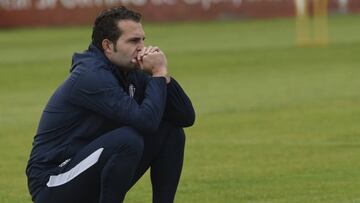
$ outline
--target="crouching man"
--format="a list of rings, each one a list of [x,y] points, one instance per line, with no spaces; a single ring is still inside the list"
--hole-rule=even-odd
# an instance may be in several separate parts
[[[142,15],[123,7],[103,11],[96,19],[93,28],[92,41],[87,51],[73,55],[71,73],[51,97],[43,112],[35,138],[26,171],[30,193],[35,203],[121,203],[127,192],[150,167],[154,203],[173,203],[182,168],[185,138],[183,128],[193,125],[195,118],[194,110],[190,100],[175,79],[170,77],[165,54],[158,47],[144,46],[145,35],[140,21]]]

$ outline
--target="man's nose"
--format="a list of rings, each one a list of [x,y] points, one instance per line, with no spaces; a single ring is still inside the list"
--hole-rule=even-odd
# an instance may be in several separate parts
[[[138,46],[137,49],[139,51],[141,51],[144,47],[144,41],[141,41]]]

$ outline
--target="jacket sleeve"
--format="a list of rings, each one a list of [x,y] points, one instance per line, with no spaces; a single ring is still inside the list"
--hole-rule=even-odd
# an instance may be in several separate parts
[[[151,78],[148,83],[145,92],[144,99],[140,105],[134,99],[130,97],[118,83],[114,76],[110,73],[102,73],[105,71],[98,73],[88,73],[77,78],[70,94],[70,102],[76,105],[80,106],[97,113],[114,121],[123,125],[127,125],[133,127],[138,130],[144,132],[154,132],[158,127],[162,119],[166,103],[166,80],[162,77]]]
[[[178,83],[174,78],[171,78],[171,82],[167,85],[167,94],[165,111],[164,116],[164,120],[167,120],[180,127],[188,127],[193,125],[195,121],[195,112],[192,104],[189,98],[181,87]]]

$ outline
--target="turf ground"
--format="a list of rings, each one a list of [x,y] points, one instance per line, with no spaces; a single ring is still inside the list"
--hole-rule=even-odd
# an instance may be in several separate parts
[[[145,24],[148,45],[159,45],[167,54],[172,75],[180,81],[192,99],[197,112],[197,121],[195,126],[187,130],[187,143],[184,169],[177,196],[177,203],[217,203],[262,202],[273,203],[304,202],[348,203],[360,202],[360,26],[360,16],[333,16],[330,20],[331,45],[326,47],[294,47],[294,25],[292,20],[211,22],[205,23]],[[73,52],[87,48],[91,32],[90,27],[75,27],[71,28],[0,30],[0,203],[30,203],[24,172],[33,137],[42,110],[52,92],[67,75]],[[125,202],[134,203],[151,202],[151,188],[147,175],[128,194]]]

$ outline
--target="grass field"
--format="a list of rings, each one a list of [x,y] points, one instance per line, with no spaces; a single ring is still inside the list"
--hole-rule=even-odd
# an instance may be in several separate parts
[[[241,202],[272,203],[319,203],[351,203],[360,202],[360,29],[360,16],[333,16],[330,20],[331,45],[324,47],[294,47],[294,24],[292,20],[254,21],[239,21],[175,24],[145,24],[148,45],[160,45],[167,54],[172,75],[178,79],[191,97],[197,112],[197,121],[194,127],[187,129],[187,143],[184,169],[176,200],[180,203],[237,203]],[[30,203],[24,172],[32,141],[42,110],[52,92],[67,75],[73,52],[86,50],[91,33],[90,27],[54,28],[4,30],[0,31],[0,203]],[[132,203],[151,202],[151,189],[149,179],[146,175],[128,194],[125,202]]]

